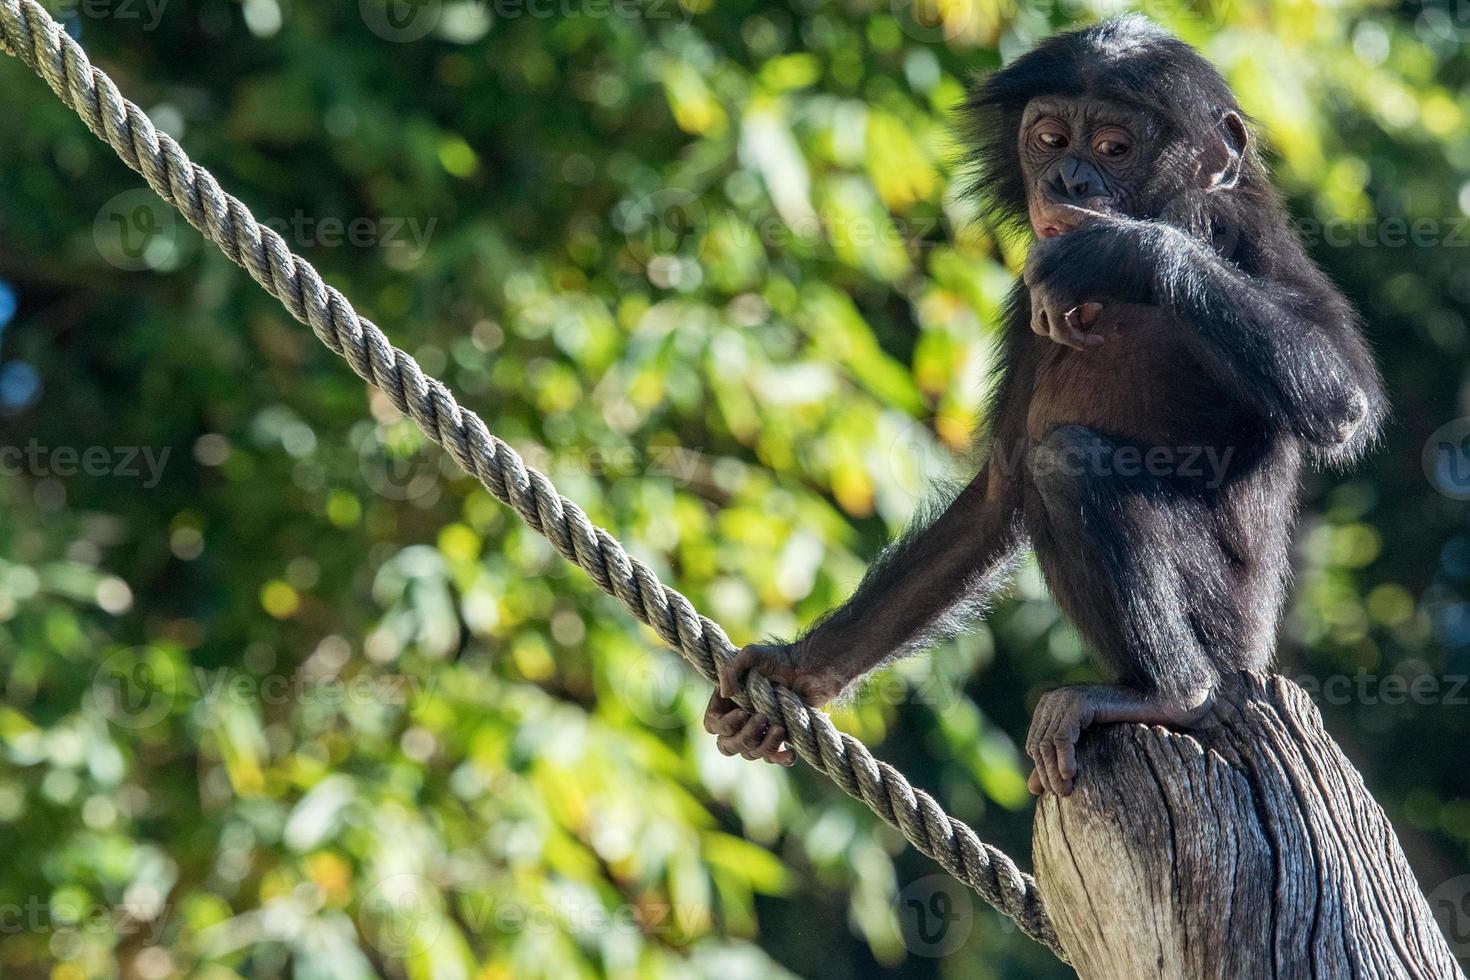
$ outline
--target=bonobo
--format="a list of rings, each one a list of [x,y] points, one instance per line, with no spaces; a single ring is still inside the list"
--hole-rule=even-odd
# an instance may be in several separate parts
[[[930,524],[911,530],[881,554],[850,600],[796,640],[748,645],[729,662],[704,720],[723,752],[788,764],[795,760],[781,729],[729,700],[748,670],[764,673],[818,705],[838,696],[866,672],[958,630],[980,610],[1028,543],[1057,602],[1114,683],[1056,689],[1040,698],[1027,741],[1033,792],[1071,793],[1079,734],[1093,724],[1130,721],[1189,727],[1207,714],[1222,675],[1270,665],[1289,572],[1288,550],[1301,465],[1350,463],[1375,439],[1385,412],[1381,383],[1351,306],[1306,256],[1249,135],[1242,112],[1222,76],[1188,45],[1137,15],[1052,37],[979,83],[971,98],[980,188],[1001,219],[1037,236],[1007,308],[1002,372],[992,392],[988,457],[980,473]]]

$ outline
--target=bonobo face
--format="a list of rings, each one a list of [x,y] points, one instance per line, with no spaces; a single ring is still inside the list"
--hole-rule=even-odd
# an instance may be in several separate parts
[[[1038,236],[1046,239],[1073,230],[1089,212],[1141,216],[1142,191],[1153,162],[1154,151],[1147,117],[1140,110],[1099,99],[1045,96],[1032,99],[1025,108],[1019,133],[1020,154],[1032,227]]]

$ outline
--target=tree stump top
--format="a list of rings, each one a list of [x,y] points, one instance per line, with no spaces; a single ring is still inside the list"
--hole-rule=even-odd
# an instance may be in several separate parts
[[[1071,797],[1045,796],[1038,805],[1034,833],[1034,857],[1043,898],[1070,960],[1084,980],[1292,978],[1465,978],[1435,923],[1386,816],[1364,787],[1363,781],[1322,727],[1320,714],[1303,690],[1280,676],[1251,673],[1232,678],[1222,689],[1210,719],[1187,733],[1139,725],[1110,725],[1087,733],[1079,747],[1079,779]]]

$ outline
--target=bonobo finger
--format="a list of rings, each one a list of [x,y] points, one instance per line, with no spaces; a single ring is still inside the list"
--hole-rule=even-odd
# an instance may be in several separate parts
[[[1095,347],[1104,343],[1104,337],[1099,334],[1088,333],[1087,329],[1094,323],[1101,308],[1100,304],[1093,303],[1074,308],[1066,314],[1066,324],[1088,347]],[[1094,308],[1089,316],[1088,311],[1089,307]]]
[[[1043,752],[1043,761],[1044,781],[1048,789],[1058,795],[1067,795],[1063,791],[1064,784],[1069,789],[1070,781],[1065,779],[1060,772],[1057,755],[1054,747],[1049,746]]]
[[[729,732],[720,735],[715,742],[722,754],[729,756],[742,755],[748,758],[753,758],[749,753],[753,745],[759,745],[761,737],[768,727],[768,722],[763,716],[742,711],[743,723]]]
[[[1059,735],[1053,742],[1051,756],[1055,763],[1057,780],[1054,789],[1062,797],[1071,794],[1075,772],[1075,757],[1068,759],[1072,754],[1072,743]]]
[[[1025,754],[1039,765],[1039,747],[1041,730],[1043,721],[1039,714],[1033,716],[1024,745]]]
[[[1057,343],[1072,347],[1077,347],[1081,346],[1074,337],[1075,332],[1067,323],[1065,315],[1053,317],[1048,316],[1049,334],[1050,339]]]
[[[717,734],[724,737],[729,737],[734,735],[744,727],[751,717],[751,713],[742,708],[737,707],[723,716],[717,724]]]
[[[1039,740],[1037,764],[1042,771],[1044,784],[1048,790],[1059,793],[1063,780],[1059,770],[1055,744],[1055,726],[1054,719],[1048,717],[1044,736]]]
[[[732,698],[741,690],[744,676],[758,661],[760,651],[750,645],[738,651],[720,670],[719,681],[719,693],[726,698]]]
[[[755,754],[769,728],[769,721],[763,715],[755,714],[748,721],[733,738],[734,744],[746,758],[751,759],[757,758]]]
[[[710,698],[703,719],[703,726],[709,734],[720,734],[718,727],[720,719],[731,711],[740,707],[734,702],[721,696],[717,693],[713,693]]]
[[[1059,771],[1063,778],[1069,782],[1077,775],[1076,746],[1072,739],[1059,737],[1056,744]]]
[[[1088,346],[1086,342],[1086,336],[1077,331],[1070,328],[1066,325],[1065,320],[1059,320],[1058,325],[1053,328],[1050,335],[1054,342],[1077,349],[1084,349]]]
[[[1031,321],[1031,328],[1034,333],[1042,337],[1046,337],[1050,336],[1050,329],[1047,316],[1043,308],[1038,304],[1033,303],[1033,307]]]
[[[791,749],[782,750],[781,745],[785,738],[786,732],[783,726],[773,724],[769,729],[757,752],[759,757],[764,758],[768,762],[788,766],[794,765],[795,755]]]
[[[1074,308],[1066,313],[1062,320],[1063,325],[1062,336],[1053,336],[1057,341],[1078,349],[1085,349],[1099,346],[1105,341],[1101,335],[1095,335],[1085,332],[1081,318],[1080,308]]]
[[[1044,786],[1042,782],[1039,768],[1033,768],[1027,780],[1027,786],[1028,790],[1032,795],[1039,796],[1044,792]]]

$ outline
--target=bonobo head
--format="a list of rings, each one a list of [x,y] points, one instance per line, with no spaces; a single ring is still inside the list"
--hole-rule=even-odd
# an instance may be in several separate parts
[[[1188,45],[1140,15],[1128,15],[1048,39],[1011,64],[979,82],[970,103],[979,151],[979,186],[1008,219],[1027,219],[1038,237],[1051,237],[1072,230],[1092,212],[1168,221],[1194,233],[1208,236],[1222,220],[1237,212],[1231,198],[1252,196],[1257,206],[1275,199],[1251,144],[1241,110],[1221,74]]]

